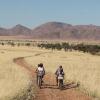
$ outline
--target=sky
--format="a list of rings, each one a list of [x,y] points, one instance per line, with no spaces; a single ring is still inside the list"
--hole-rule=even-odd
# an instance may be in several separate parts
[[[91,24],[95,25],[100,26],[100,0],[0,0],[0,27],[4,27],[9,28],[14,26],[18,24],[20,24],[30,28],[34,28],[38,26],[39,25],[43,24],[47,22],[51,22],[55,21],[58,22],[62,22],[74,25],[86,25]]]

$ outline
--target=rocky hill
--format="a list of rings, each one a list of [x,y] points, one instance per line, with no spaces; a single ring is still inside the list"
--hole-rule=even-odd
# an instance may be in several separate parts
[[[17,25],[14,27],[10,29],[0,28],[0,36],[23,36],[27,38],[28,36],[28,38],[47,39],[62,39],[66,40],[70,39],[71,41],[71,39],[78,40],[100,40],[100,26],[90,25],[76,25],[72,26],[74,25],[58,22],[50,22],[43,24],[33,29],[30,29],[26,27],[19,24],[20,25]]]
[[[90,25],[77,25],[73,26],[70,24],[61,23],[57,22],[48,22],[50,23],[43,24],[33,30],[33,34],[34,32],[38,38],[46,38],[53,39],[51,38],[60,39],[76,39],[80,40],[83,39],[96,40],[100,40],[100,26]]]

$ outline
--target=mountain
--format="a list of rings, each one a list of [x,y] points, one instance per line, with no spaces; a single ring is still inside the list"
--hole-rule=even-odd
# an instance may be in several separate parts
[[[65,31],[69,30],[72,26],[72,25],[59,22],[50,22],[43,24],[38,27],[34,29],[33,28],[33,33],[36,34],[37,37],[35,38],[41,38],[39,37],[43,38],[45,38],[52,39],[50,38],[54,39],[57,39],[62,38],[62,33]]]
[[[35,38],[40,38],[40,37],[44,39],[44,38],[51,39],[68,39],[66,40],[70,39],[79,40],[84,39],[88,40],[86,39],[91,40],[100,40],[100,26],[90,25],[77,25],[73,26],[70,24],[63,23],[57,22],[50,22],[43,24],[38,27],[34,29],[33,28],[33,33],[36,34],[37,37]]]
[[[31,36],[32,32],[31,29],[28,28],[19,24],[13,27],[14,28],[9,29],[9,35],[11,35],[14,36],[12,35],[17,36],[19,35],[24,36]]]
[[[0,29],[0,36],[31,36],[32,32],[32,30],[26,27],[19,24],[15,26],[14,27],[9,29],[1,28]]]
[[[19,24],[9,29],[1,28],[0,29],[0,36],[17,36],[15,37],[19,36],[18,37],[22,36],[21,38],[25,37],[23,38],[39,39],[55,39],[70,40],[100,40],[100,26],[92,25],[73,25],[65,23],[57,22],[50,22],[43,24],[33,29],[30,29],[26,27]]]
[[[9,34],[7,33],[9,33],[7,29],[3,28],[0,28],[0,36],[7,35]]]

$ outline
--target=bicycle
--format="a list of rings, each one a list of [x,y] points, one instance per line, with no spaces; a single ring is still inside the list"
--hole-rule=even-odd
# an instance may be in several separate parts
[[[58,86],[61,91],[63,88],[63,82],[64,78],[63,75],[59,75],[58,78]]]
[[[43,71],[42,73],[41,71],[37,73],[37,84],[40,89],[41,89],[42,83]]]

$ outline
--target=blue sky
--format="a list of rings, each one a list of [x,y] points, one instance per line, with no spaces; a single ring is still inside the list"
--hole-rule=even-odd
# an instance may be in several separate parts
[[[85,25],[90,24],[99,25],[100,27],[100,0],[0,0],[0,27],[8,27],[6,28],[12,27],[18,24],[21,24],[30,28],[33,28],[41,24],[48,22],[54,21],[63,22],[75,25]]]

